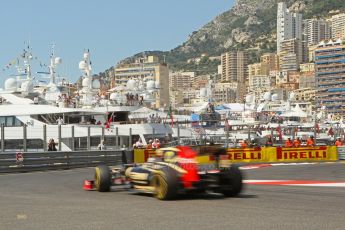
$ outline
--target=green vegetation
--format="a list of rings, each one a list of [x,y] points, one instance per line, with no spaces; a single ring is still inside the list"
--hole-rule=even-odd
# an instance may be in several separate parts
[[[333,10],[345,11],[345,4],[344,0],[326,0],[328,1],[322,0],[309,0],[308,3],[308,8],[305,12],[304,17],[307,18],[318,17],[322,17],[327,16],[329,12]]]

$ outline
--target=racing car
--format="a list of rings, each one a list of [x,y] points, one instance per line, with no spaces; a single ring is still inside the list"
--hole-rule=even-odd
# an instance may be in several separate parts
[[[196,160],[197,153],[189,147],[185,146],[180,146],[175,148],[162,148],[157,150],[155,158],[150,158],[147,162],[140,164],[128,164],[119,168],[102,165],[96,167],[95,171],[94,186],[98,192],[105,192],[110,191],[111,186],[122,185],[128,185],[129,188],[140,192],[151,193],[158,199],[163,200],[168,200],[176,198],[178,194],[190,192],[203,192],[210,191],[223,194],[226,197],[237,196],[241,191],[243,186],[242,182],[243,176],[237,165],[230,165],[226,167],[219,166],[219,161],[216,160],[215,167],[210,167],[202,171]],[[219,156],[225,151],[215,151],[215,159],[219,159]]]

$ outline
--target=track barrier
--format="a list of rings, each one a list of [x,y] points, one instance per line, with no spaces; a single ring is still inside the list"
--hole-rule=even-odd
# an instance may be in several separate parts
[[[149,158],[155,156],[155,149],[134,149],[134,151],[128,149],[115,151],[111,150],[95,151],[74,151],[26,152],[0,153],[0,173],[23,172],[64,169],[88,167],[96,166],[100,164],[117,165],[128,163],[143,163]],[[345,146],[338,147],[334,146],[317,146],[313,147],[288,148],[280,147],[267,147],[247,148],[243,149],[239,148],[230,148],[226,149],[226,154],[220,156],[220,160],[232,163],[284,162],[301,162],[330,161],[345,160]],[[215,162],[215,157],[206,150],[196,158],[200,164],[207,164]]]
[[[133,151],[127,150],[111,151],[113,150],[104,150],[102,151],[70,151],[62,152],[64,151],[35,152],[24,152],[4,153],[0,153],[0,173],[22,172],[39,171],[48,170],[65,169],[87,167],[96,166],[100,164],[114,165],[118,165],[126,163],[132,163],[133,159]]]
[[[296,148],[274,147],[267,147],[245,148],[230,148],[226,149],[226,154],[220,156],[220,160],[226,161],[232,163],[242,163],[277,162],[304,162],[327,161],[335,161],[341,159],[336,146],[317,146],[313,147],[302,147]],[[140,163],[145,162],[148,158],[155,155],[155,149],[134,149],[134,163]],[[197,157],[197,161],[201,164],[206,164],[211,163],[215,161],[214,155],[207,152],[202,153]],[[345,152],[342,152],[342,156],[345,160]],[[345,149],[338,147],[338,150],[344,151]]]

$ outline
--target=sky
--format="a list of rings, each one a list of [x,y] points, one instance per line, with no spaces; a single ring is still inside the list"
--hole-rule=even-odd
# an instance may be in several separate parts
[[[51,52],[51,44],[55,44],[55,54],[62,58],[62,63],[58,68],[57,72],[74,82],[82,75],[77,63],[82,59],[84,49],[90,49],[93,73],[99,73],[114,65],[120,60],[146,50],[160,50],[165,51],[170,50],[183,43],[192,32],[199,29],[218,15],[232,7],[235,0],[82,0],[32,0],[28,1],[16,0],[2,1],[0,12],[0,87],[9,75],[16,73],[16,69],[12,67],[6,68],[9,63],[17,59],[29,43],[34,57],[33,71],[47,71],[46,67],[41,68],[39,64],[49,64],[49,56]]]

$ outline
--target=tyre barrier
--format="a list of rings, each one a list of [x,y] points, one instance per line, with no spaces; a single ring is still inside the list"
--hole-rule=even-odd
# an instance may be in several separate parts
[[[24,152],[4,153],[0,153],[0,173],[24,172],[39,171],[50,170],[65,169],[89,167],[96,166],[101,164],[112,165],[118,165],[128,163],[132,163],[133,159],[133,151],[125,150],[114,151],[112,150],[104,150],[102,151],[76,151],[62,152],[58,151],[40,152]]]

